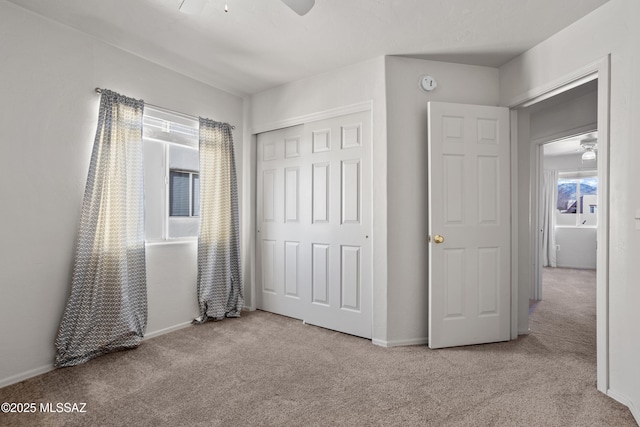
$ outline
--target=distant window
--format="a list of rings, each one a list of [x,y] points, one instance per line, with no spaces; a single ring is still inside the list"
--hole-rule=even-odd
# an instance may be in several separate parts
[[[574,173],[560,173],[558,181],[558,187],[557,210],[556,223],[560,226],[597,226],[597,202],[598,180],[594,172],[589,173],[579,172]]]

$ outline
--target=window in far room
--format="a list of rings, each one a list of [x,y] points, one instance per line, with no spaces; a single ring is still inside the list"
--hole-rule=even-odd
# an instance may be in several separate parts
[[[594,227],[597,225],[597,202],[598,180],[595,171],[561,172],[558,179],[558,192],[557,205],[556,226]]]

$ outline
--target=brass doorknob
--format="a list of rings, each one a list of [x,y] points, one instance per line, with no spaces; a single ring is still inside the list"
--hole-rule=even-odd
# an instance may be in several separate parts
[[[443,243],[444,241],[444,237],[440,235],[435,235],[434,238],[434,242],[437,244]]]

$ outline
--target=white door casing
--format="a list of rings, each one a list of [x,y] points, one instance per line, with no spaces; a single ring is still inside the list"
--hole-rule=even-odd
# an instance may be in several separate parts
[[[307,323],[371,339],[372,310],[371,261],[371,111],[364,111],[259,134],[257,138],[257,230],[256,259],[257,308],[303,320]]]
[[[509,112],[508,108],[435,102],[430,102],[428,108],[429,150],[429,347],[436,348],[504,341],[510,340],[510,291],[511,233]],[[442,236],[445,241],[436,244],[436,236]]]

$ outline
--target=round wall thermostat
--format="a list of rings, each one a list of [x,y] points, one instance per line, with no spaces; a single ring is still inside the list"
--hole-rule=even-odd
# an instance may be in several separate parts
[[[428,92],[432,91],[437,88],[437,83],[435,79],[430,76],[426,75],[421,77],[419,82],[420,88],[424,91]]]

